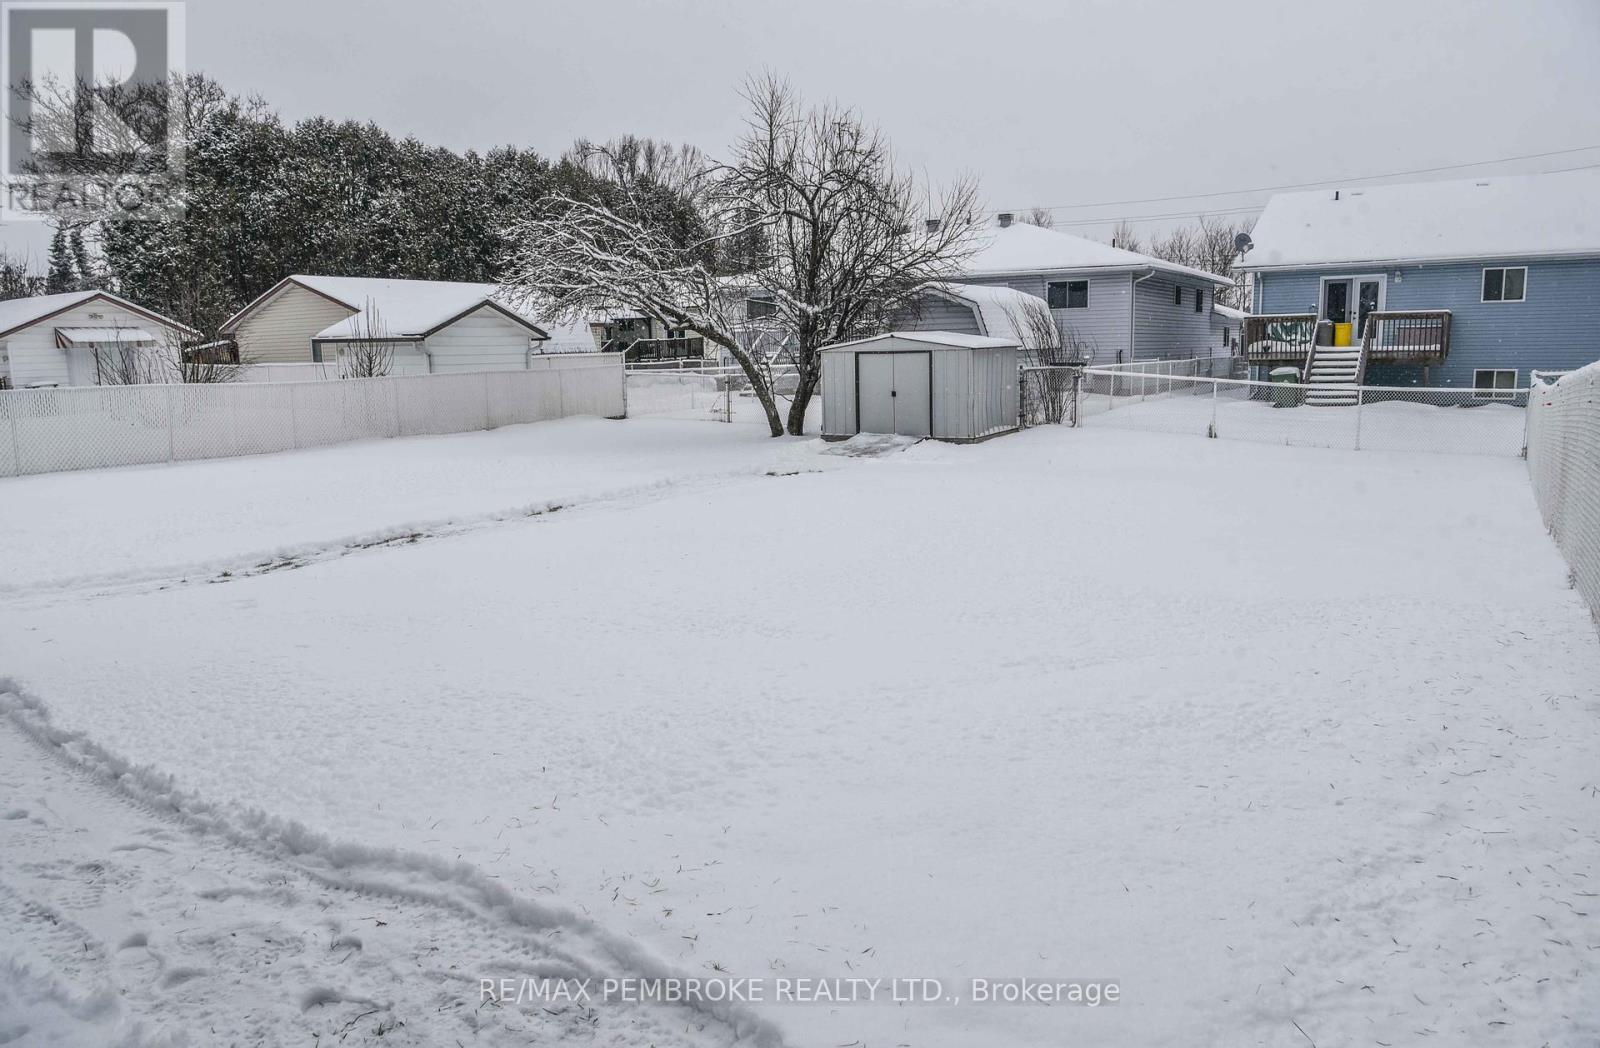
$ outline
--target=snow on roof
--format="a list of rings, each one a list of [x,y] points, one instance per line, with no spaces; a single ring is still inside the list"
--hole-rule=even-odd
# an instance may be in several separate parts
[[[1600,170],[1563,172],[1299,192],[1272,196],[1251,234],[1255,246],[1236,264],[1244,270],[1324,264],[1575,255],[1600,255]]]
[[[593,328],[594,321],[585,320],[574,323],[555,324],[548,322],[541,322],[539,327],[549,336],[547,341],[540,344],[538,350],[543,353],[596,352],[599,348]]]
[[[1022,333],[1018,327],[1018,320],[1026,315],[1023,310],[1044,306],[1044,301],[1036,296],[1004,286],[951,283],[931,283],[924,286],[924,290],[959,300],[976,309],[983,335],[1008,339],[1021,339]]]
[[[157,315],[133,303],[104,291],[88,290],[0,301],[0,334],[6,334],[97,298],[102,298],[188,334],[193,334],[192,329]]]
[[[1221,316],[1234,320],[1242,320],[1248,315],[1246,311],[1218,304],[1214,304],[1212,308],[1213,312]]]
[[[977,239],[977,249],[961,268],[968,275],[988,275],[1094,269],[1105,270],[1134,270],[1150,268],[1215,284],[1232,284],[1231,279],[1074,235],[1014,221],[1008,227],[994,227],[984,230]]]
[[[858,348],[867,344],[893,339],[958,348],[973,349],[1018,347],[1016,339],[999,338],[940,331],[913,331],[901,332],[895,331],[824,347],[823,352]]]
[[[339,277],[296,274],[286,279],[351,308],[356,314],[329,327],[314,337],[330,339],[349,338],[371,333],[374,323],[392,338],[417,337],[481,305],[492,302],[534,328],[534,321],[496,298],[497,288],[495,284],[378,278]],[[224,330],[231,329],[251,306],[224,325]]]

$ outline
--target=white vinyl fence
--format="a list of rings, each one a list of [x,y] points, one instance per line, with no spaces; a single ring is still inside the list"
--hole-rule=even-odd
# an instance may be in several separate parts
[[[374,438],[453,433],[581,415],[620,417],[625,411],[622,362],[618,354],[582,354],[536,357],[531,370],[323,381],[75,387],[0,392],[0,476],[267,453]]]
[[[1083,368],[1071,407],[1065,412],[1053,410],[1062,382],[1055,368],[1029,368],[1024,371],[1024,424],[1059,421],[1088,427],[1131,429],[1309,447],[1518,456],[1525,449],[1527,389],[1481,391],[1468,388],[1348,387],[1345,404],[1310,403],[1327,392],[1302,383],[1273,383],[1189,374],[1181,366],[1169,368]],[[1224,373],[1224,365],[1215,361],[1204,368]]]
[[[1600,621],[1600,362],[1559,377],[1535,374],[1528,409],[1528,465],[1536,499],[1545,523],[1571,569],[1574,584]]]

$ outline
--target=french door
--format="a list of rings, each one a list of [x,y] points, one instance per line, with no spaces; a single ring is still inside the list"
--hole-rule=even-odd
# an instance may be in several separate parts
[[[1320,319],[1336,324],[1351,323],[1352,342],[1359,342],[1363,335],[1367,320],[1371,313],[1383,310],[1386,297],[1386,275],[1379,274],[1348,277],[1331,277],[1322,279]]]

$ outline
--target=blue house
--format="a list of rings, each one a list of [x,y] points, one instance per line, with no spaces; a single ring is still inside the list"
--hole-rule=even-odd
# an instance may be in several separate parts
[[[1366,385],[1467,387],[1487,391],[1526,386],[1531,370],[1570,370],[1600,359],[1600,170],[1568,172],[1283,194],[1272,197],[1251,235],[1253,243],[1236,265],[1254,282],[1253,315],[1245,319],[1244,354],[1253,366],[1300,366],[1310,382],[1330,387],[1323,402],[1341,403],[1340,387]]]

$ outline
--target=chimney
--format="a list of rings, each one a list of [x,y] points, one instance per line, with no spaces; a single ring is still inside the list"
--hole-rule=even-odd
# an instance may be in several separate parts
[[[928,218],[925,223],[926,232],[930,234],[937,233],[941,226],[941,219],[937,218]]]
[[[1008,228],[1013,224],[1014,214],[1009,212],[1002,212],[998,214],[999,224],[1001,228]]]

